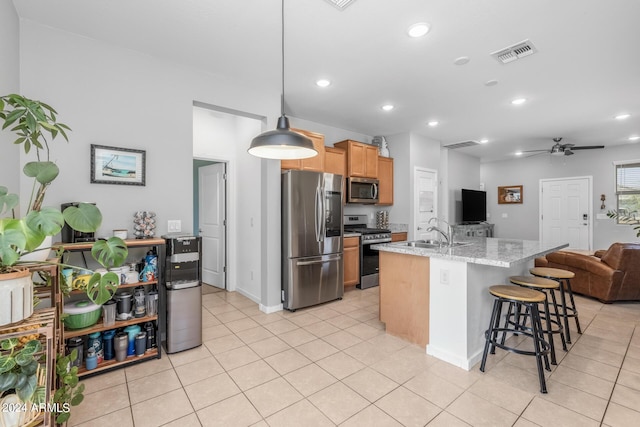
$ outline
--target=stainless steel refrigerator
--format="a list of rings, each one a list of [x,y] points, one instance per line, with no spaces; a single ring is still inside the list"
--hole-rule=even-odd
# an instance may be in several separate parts
[[[294,310],[341,298],[344,292],[343,279],[343,210],[342,205],[343,181],[341,175],[303,171],[291,170],[282,173],[282,301],[285,309]]]

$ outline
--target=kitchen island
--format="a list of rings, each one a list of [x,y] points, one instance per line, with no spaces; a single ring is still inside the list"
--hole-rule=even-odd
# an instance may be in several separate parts
[[[376,245],[372,248],[380,251],[380,320],[385,323],[387,332],[425,347],[428,354],[465,369],[470,370],[481,358],[484,345],[484,332],[488,326],[493,300],[487,289],[492,285],[508,283],[508,276],[527,274],[535,258],[560,249],[569,245],[544,246],[538,241],[492,238],[470,238],[458,246],[437,248],[422,248],[409,246],[411,242],[401,242]]]

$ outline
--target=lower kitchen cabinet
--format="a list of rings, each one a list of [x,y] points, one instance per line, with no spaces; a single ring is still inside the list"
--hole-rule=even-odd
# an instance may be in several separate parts
[[[406,241],[408,236],[407,232],[393,232],[391,235],[392,242],[405,241]]]
[[[353,237],[345,237],[343,243],[344,280],[344,286],[354,286],[360,283],[360,237],[357,236]]]

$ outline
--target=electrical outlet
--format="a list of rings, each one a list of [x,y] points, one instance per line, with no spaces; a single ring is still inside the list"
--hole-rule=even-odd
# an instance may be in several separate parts
[[[447,269],[441,269],[440,272],[440,283],[444,285],[448,285],[449,283],[449,270]]]
[[[168,220],[168,228],[167,226],[168,232],[180,232],[181,230],[181,220]]]
[[[506,213],[502,213],[502,218],[508,218],[508,214]]]

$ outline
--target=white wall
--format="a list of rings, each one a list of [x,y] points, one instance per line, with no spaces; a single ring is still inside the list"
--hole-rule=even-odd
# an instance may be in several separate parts
[[[193,102],[197,101],[265,117],[274,117],[266,127],[273,128],[279,109],[279,85],[275,81],[273,87],[256,88],[183,66],[159,60],[146,55],[40,25],[30,21],[21,21],[20,29],[21,75],[21,92],[48,102],[58,110],[60,120],[72,128],[70,144],[56,141],[53,157],[60,167],[61,175],[48,192],[46,205],[57,206],[66,201],[96,201],[105,218],[97,236],[108,236],[114,228],[132,228],[132,213],[137,210],[151,210],[157,213],[159,235],[167,232],[167,219],[180,219],[184,230],[192,230],[192,182]],[[146,186],[90,184],[90,143],[147,150]],[[251,162],[249,168],[262,175],[251,184],[259,187],[262,218],[261,232],[253,237],[253,244],[260,248],[260,259],[264,260],[268,253],[280,253],[280,239],[271,239],[266,231],[280,233],[279,216],[265,208],[265,202],[279,198],[279,165],[277,161],[257,160],[237,146],[238,163]],[[258,280],[262,303],[267,306],[279,303],[280,263],[261,263]],[[238,206],[254,203],[259,198],[238,192]],[[21,181],[21,195],[28,194],[27,182]],[[238,239],[238,235],[230,235],[229,239]]]
[[[619,160],[640,159],[640,144],[630,144],[597,150],[578,151],[572,156],[556,157],[544,154],[527,158],[481,164],[480,175],[487,191],[487,208],[491,215],[489,221],[495,224],[496,237],[539,240],[539,179],[567,177],[593,176],[593,215],[615,208],[615,176],[612,162]],[[594,219],[594,249],[605,249],[615,242],[638,241],[631,227],[615,224],[613,219]],[[497,205],[497,186],[523,185],[523,204],[511,205]],[[600,194],[606,195],[606,209],[600,210]],[[507,214],[507,218],[502,218],[502,214]]]
[[[467,155],[455,150],[442,149],[447,152],[448,160],[447,186],[445,187],[449,197],[448,206],[448,220],[453,224],[462,222],[461,189],[473,189],[478,190],[480,185],[480,160],[475,157]]]
[[[261,302],[261,261],[260,246],[256,244],[256,237],[261,235],[261,187],[255,183],[260,183],[261,160],[253,156],[247,156],[246,152],[252,139],[261,132],[262,124],[259,119],[242,116],[209,108],[202,106],[194,106],[193,127],[194,135],[193,154],[195,158],[223,161],[227,163],[228,186],[227,201],[227,289],[238,291],[257,302]]]
[[[2,71],[0,75],[0,96],[19,92],[19,21],[12,2],[3,0],[0,4],[0,64],[2,64]],[[0,131],[0,172],[0,185],[8,188],[10,192],[19,193],[19,155],[21,148],[13,144],[14,139],[12,133],[8,131]]]

